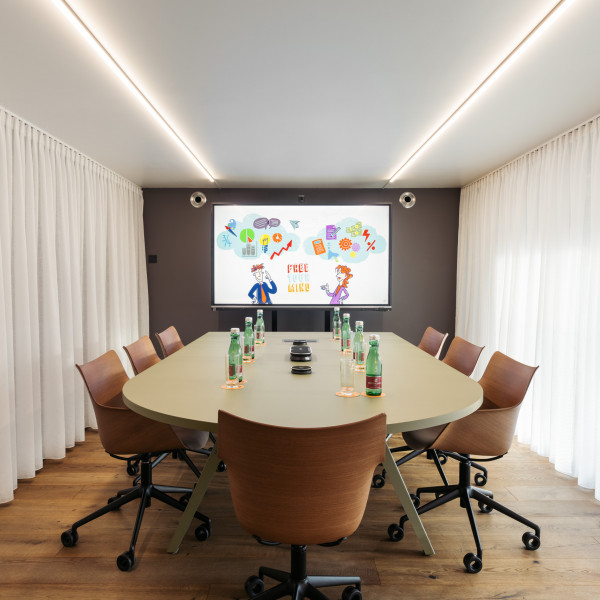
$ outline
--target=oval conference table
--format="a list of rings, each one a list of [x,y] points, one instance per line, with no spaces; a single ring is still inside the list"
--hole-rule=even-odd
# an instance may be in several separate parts
[[[392,333],[380,333],[380,351],[383,364],[383,396],[342,398],[335,394],[340,389],[339,342],[333,342],[329,333],[266,333],[264,346],[256,346],[254,363],[244,364],[244,388],[237,390],[221,389],[225,381],[225,358],[229,344],[229,332],[210,332],[128,381],[123,388],[123,398],[129,408],[147,417],[173,425],[214,432],[218,432],[218,410],[222,409],[246,419],[284,427],[325,427],[358,421],[383,412],[386,416],[388,435],[446,423],[467,416],[481,405],[483,394],[479,384]],[[384,467],[425,554],[433,555],[434,551],[391,453],[387,448]],[[216,450],[209,457],[168,548],[168,552],[176,553],[202,500],[219,462]],[[291,341],[300,339],[307,340],[312,349],[311,374],[291,374],[291,367],[300,363],[289,362]],[[365,374],[355,373],[356,392],[364,392]]]

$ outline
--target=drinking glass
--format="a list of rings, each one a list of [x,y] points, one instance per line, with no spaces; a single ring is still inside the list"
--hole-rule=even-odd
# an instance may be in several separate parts
[[[221,386],[224,389],[240,389],[243,387],[238,381],[238,373],[237,364],[231,365],[229,363],[229,355],[225,353],[225,384]]]
[[[354,397],[359,395],[354,388],[354,363],[352,355],[343,354],[340,359],[340,376],[341,390],[335,393],[336,395],[344,397]]]

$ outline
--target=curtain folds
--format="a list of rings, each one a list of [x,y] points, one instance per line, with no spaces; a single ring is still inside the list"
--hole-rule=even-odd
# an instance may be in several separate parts
[[[519,439],[550,460],[560,472],[574,476],[583,487],[595,489],[595,497],[600,501],[600,380],[597,373],[600,360],[600,115],[461,190],[458,256],[456,333],[486,347],[475,377],[479,377],[492,352],[498,349],[523,362],[540,366],[521,411],[517,432]]]
[[[143,200],[140,188],[0,108],[0,457],[0,503],[10,501],[19,478],[33,478],[45,458],[63,458],[67,448],[84,439],[84,427],[95,426],[94,415],[74,363],[88,361],[110,348],[118,349],[148,332],[148,300],[142,218]]]

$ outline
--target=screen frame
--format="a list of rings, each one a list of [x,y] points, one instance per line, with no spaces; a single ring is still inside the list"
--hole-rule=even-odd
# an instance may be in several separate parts
[[[328,202],[318,203],[298,202],[299,206],[316,207],[325,206],[329,207],[340,206],[388,207],[388,291],[387,295],[388,303],[384,304],[363,304],[333,305],[329,303],[307,304],[261,304],[245,303],[241,304],[215,303],[215,279],[214,275],[215,247],[215,206],[232,206],[241,207],[264,206],[274,207],[295,205],[293,202],[263,202],[259,201],[237,202],[220,201],[211,203],[211,310],[234,310],[245,309],[249,307],[258,307],[264,310],[277,310],[281,309],[288,310],[292,309],[301,310],[325,309],[330,310],[335,306],[348,307],[348,309],[354,309],[380,311],[390,311],[392,307],[392,243],[392,203],[388,201],[374,202],[348,201],[341,202]]]

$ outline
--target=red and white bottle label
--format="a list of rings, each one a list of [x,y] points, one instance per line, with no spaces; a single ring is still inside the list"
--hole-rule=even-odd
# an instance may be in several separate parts
[[[370,390],[381,390],[382,388],[382,376],[367,376],[366,379],[366,388]]]

